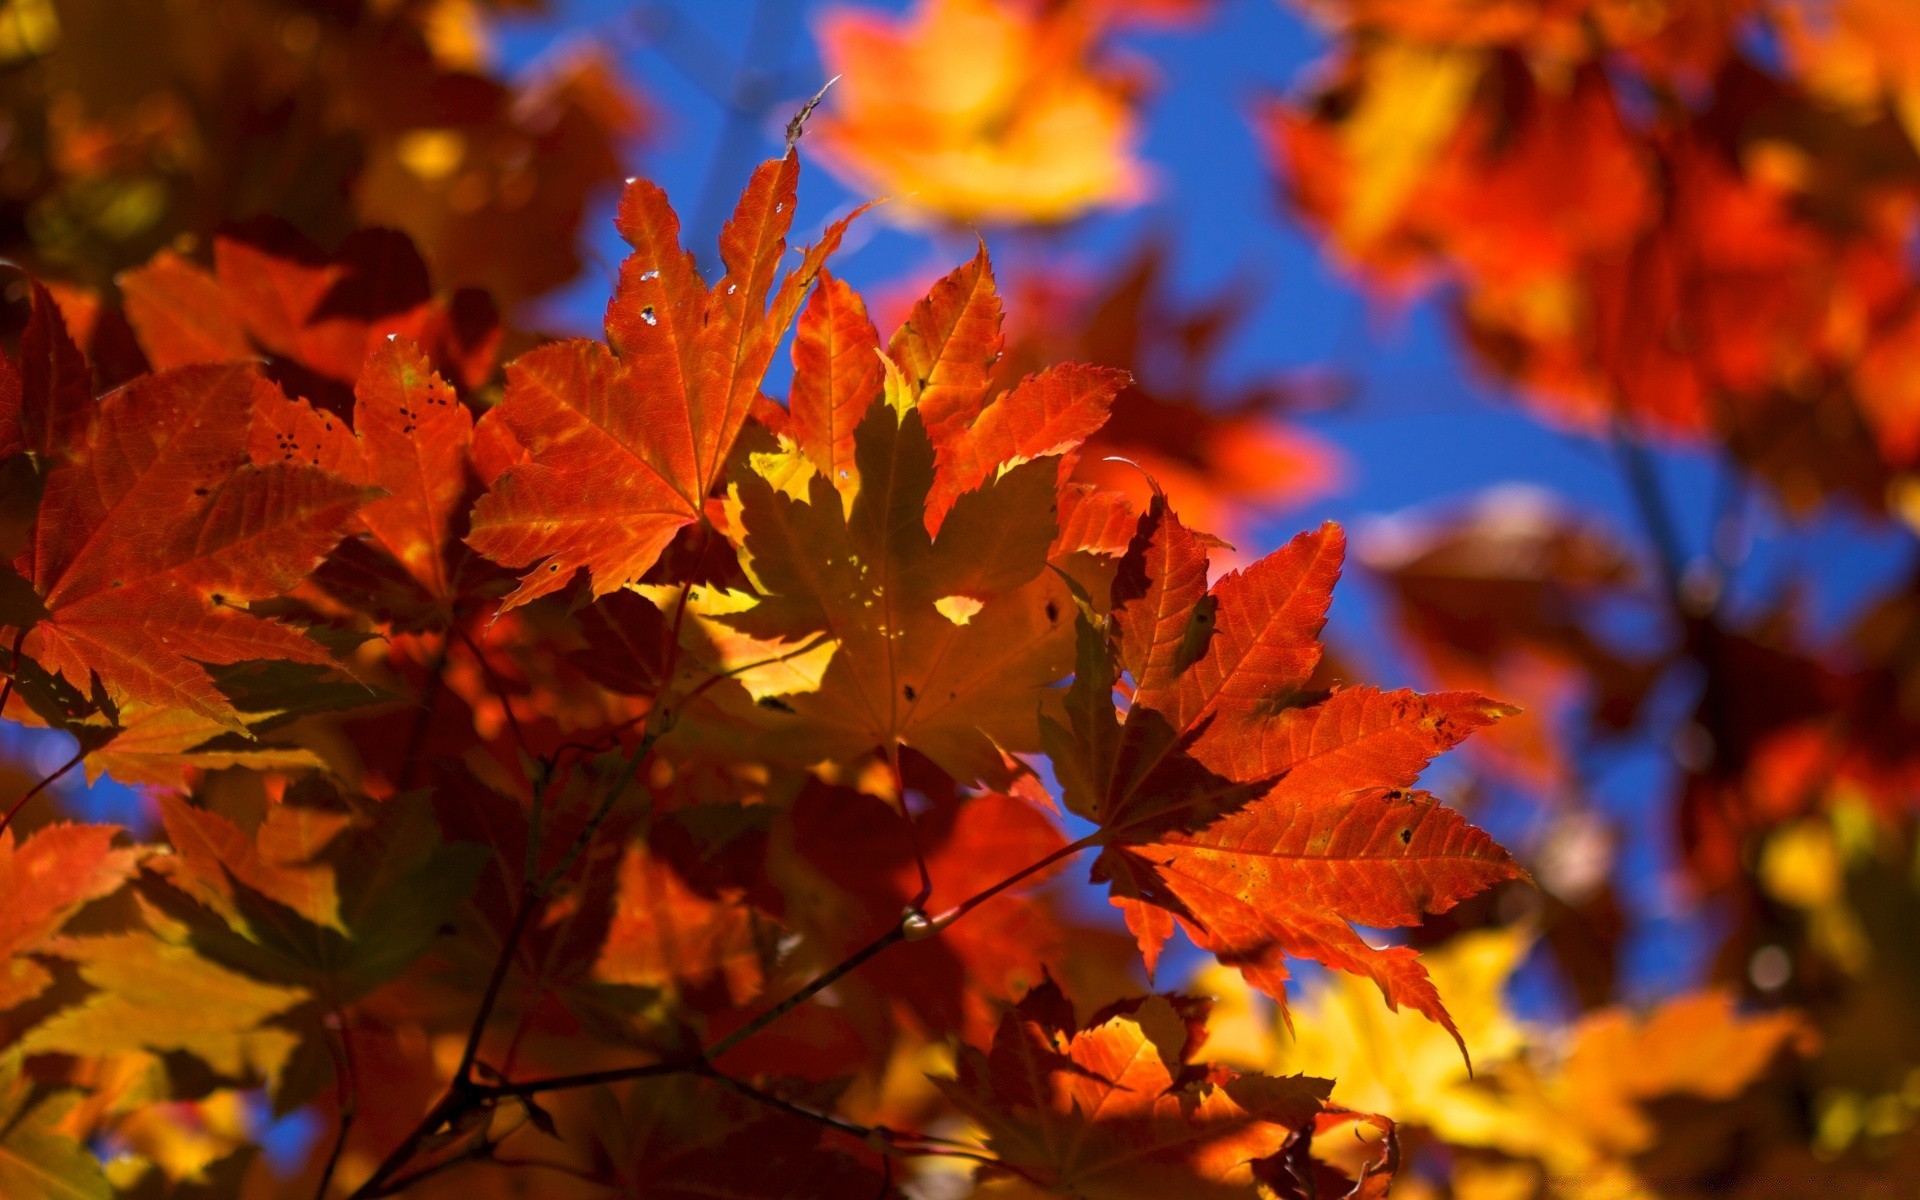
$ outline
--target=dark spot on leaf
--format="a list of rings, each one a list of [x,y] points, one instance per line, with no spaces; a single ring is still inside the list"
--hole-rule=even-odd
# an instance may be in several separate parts
[[[1410,845],[1412,834],[1411,827],[1401,829],[1399,833],[1399,838],[1403,845]]]
[[[761,707],[790,714],[795,711],[790,705],[774,696],[765,696],[756,701]]]
[[[1045,613],[1049,623],[1057,623],[1059,615],[1059,609],[1056,601],[1049,599],[1046,604],[1045,609]]]
[[[917,700],[917,691],[912,685],[905,685],[903,688],[903,693],[906,700],[911,703]]]

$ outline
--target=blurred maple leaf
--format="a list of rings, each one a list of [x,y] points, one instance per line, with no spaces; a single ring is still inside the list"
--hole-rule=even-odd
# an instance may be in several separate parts
[[[288,226],[259,218],[214,237],[212,273],[171,250],[118,277],[128,320],[154,369],[266,357],[269,374],[294,394],[345,417],[352,406],[351,391],[368,357],[387,339],[402,335],[425,350],[437,366],[471,391],[493,374],[501,335],[491,296],[474,288],[437,296],[432,290],[427,266],[407,237],[388,230],[361,230],[349,236],[333,254],[325,254]]]
[[[12,830],[0,830],[0,892],[10,899],[0,914],[0,1011],[34,998],[53,981],[45,969],[24,955],[45,950],[68,919],[84,905],[116,891],[137,869],[141,851],[113,846],[118,830],[112,826],[57,825],[42,829],[17,846]]]
[[[76,1139],[58,1128],[79,1098],[71,1096],[47,1098],[39,1096],[33,1080],[21,1073],[21,1053],[12,1049],[0,1055],[0,1186],[8,1195],[50,1200],[110,1200],[114,1193],[97,1159]]]
[[[922,0],[912,13],[898,19],[850,7],[828,7],[817,23],[825,72],[839,78],[811,133],[828,166],[859,191],[891,196],[889,215],[956,222],[1049,223],[1071,219],[1092,208],[1131,204],[1146,193],[1146,171],[1136,159],[1138,73],[1116,65],[1098,46],[1104,6],[1072,3],[1029,5],[1013,0]]]
[[[1194,524],[1233,540],[1256,519],[1308,504],[1340,487],[1348,470],[1339,449],[1287,418],[1299,410],[1323,403],[1339,385],[1302,378],[1264,377],[1237,386],[1219,380],[1218,358],[1249,314],[1251,292],[1231,286],[1195,304],[1182,305],[1170,294],[1166,245],[1152,238],[1105,278],[1082,281],[1060,271],[1024,271],[1013,287],[1017,319],[994,374],[1008,382],[1058,360],[1087,362],[1126,371],[1131,379],[1115,399],[1109,421],[1092,437],[1076,468],[1076,478],[1129,497],[1137,510],[1146,507],[1155,483]]]
[[[1475,746],[1492,753],[1495,765],[1536,794],[1572,798],[1578,791],[1577,749],[1563,744],[1577,705],[1590,705],[1596,726],[1618,734],[1628,730],[1663,666],[1659,658],[1629,654],[1594,632],[1601,608],[1633,599],[1639,573],[1621,541],[1597,521],[1583,520],[1545,493],[1507,487],[1483,494],[1450,517],[1424,521],[1412,514],[1377,523],[1361,541],[1360,559],[1390,587],[1400,631],[1436,682],[1447,688],[1495,693],[1516,700],[1524,711],[1490,730]]]
[[[1866,53],[1861,35],[1883,19],[1872,5],[1726,4],[1619,6],[1601,3],[1453,5],[1335,0],[1316,6],[1345,25],[1334,71],[1310,99],[1269,103],[1259,117],[1296,209],[1328,234],[1336,252],[1389,293],[1457,282],[1453,303],[1473,352],[1550,420],[1599,434],[1619,426],[1690,438],[1717,437],[1800,511],[1836,491],[1883,505],[1889,475],[1920,462],[1920,402],[1907,382],[1914,356],[1913,269],[1906,252],[1920,164],[1878,81],[1900,61],[1898,17]],[[1741,32],[1761,9],[1783,22],[1785,61],[1747,53]],[[1647,93],[1690,99],[1648,106],[1638,102]],[[1820,88],[1853,94],[1839,109]]]
[[[1635,1161],[1662,1140],[1661,1123],[1688,1120],[1670,1106],[1680,1096],[1718,1104],[1723,1109],[1766,1074],[1784,1052],[1806,1053],[1816,1042],[1804,1017],[1792,1012],[1744,1013],[1724,991],[1706,990],[1674,997],[1639,1015],[1611,1006],[1558,1029],[1521,1021],[1508,1009],[1507,992],[1533,938],[1524,928],[1463,933],[1429,954],[1428,963],[1448,994],[1481,1061],[1470,1075],[1444,1031],[1409,1014],[1382,1014],[1352,977],[1329,977],[1308,986],[1286,1028],[1254,1010],[1245,988],[1226,967],[1209,968],[1203,984],[1223,997],[1215,1012],[1226,1060],[1251,1068],[1322,1073],[1334,1078],[1333,1101],[1367,1108],[1459,1150],[1494,1151],[1500,1159],[1456,1155],[1455,1186],[1472,1197],[1500,1176],[1526,1182],[1522,1194],[1574,1198],[1596,1194],[1638,1197],[1664,1194],[1675,1180],[1642,1173]],[[1550,1060],[1540,1051],[1563,1042]]]
[[[499,4],[412,3],[346,8],[245,0],[164,11],[104,0],[39,5],[20,28],[38,31],[0,48],[9,68],[0,89],[16,167],[0,185],[8,256],[97,286],[184,236],[203,245],[225,223],[261,212],[275,212],[324,245],[333,245],[360,225],[394,225],[416,238],[440,279],[486,287],[507,304],[547,290],[577,274],[576,235],[589,195],[621,178],[620,145],[646,128],[640,108],[597,56],[558,59],[533,80],[512,87],[484,71],[485,14]]]
[[[20,1043],[23,1054],[59,1053],[90,1057],[180,1051],[197,1058],[223,1079],[276,1081],[299,1042],[299,1035],[270,1024],[271,1019],[309,1000],[307,991],[264,983],[203,958],[192,949],[141,931],[64,939],[57,955],[79,965],[81,978],[95,989],[86,999],[36,1025]]]

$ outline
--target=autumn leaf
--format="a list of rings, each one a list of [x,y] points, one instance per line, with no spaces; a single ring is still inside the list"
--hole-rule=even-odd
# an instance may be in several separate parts
[[[894,921],[920,889],[919,863],[924,860],[932,890],[928,905],[932,911],[963,900],[1059,850],[1067,842],[1051,820],[1028,801],[992,792],[967,796],[916,771],[908,777],[927,801],[911,827],[881,799],[817,784],[805,789],[792,808],[792,847],[805,868],[815,899],[791,917],[830,956],[852,953]],[[1037,889],[1050,875],[1041,872],[1006,902],[982,907],[935,938],[902,945],[864,970],[861,978],[911,1012],[918,1028],[983,1041],[991,1036],[1003,1000],[1040,982],[1039,964],[1059,961],[1068,944],[1089,963],[1100,957],[1091,939],[1078,940]]]
[[[1435,517],[1407,513],[1379,523],[1360,547],[1360,557],[1390,591],[1397,628],[1435,681],[1450,689],[1482,691],[1515,698],[1527,711],[1494,727],[1473,747],[1497,769],[1538,793],[1571,795],[1578,777],[1569,747],[1562,744],[1561,728],[1588,705],[1599,728],[1621,731],[1631,726],[1658,671],[1658,664],[1616,648],[1596,632],[1600,618],[1629,598],[1639,580],[1627,548],[1611,528],[1574,512],[1550,493],[1506,486],[1483,494],[1459,511]]]
[[[854,432],[871,403],[882,391],[883,371],[880,342],[861,296],[845,283],[823,270],[817,287],[799,317],[792,353],[794,376],[789,402],[792,435],[801,450],[847,499],[858,493]]]
[[[925,0],[900,19],[839,5],[826,10],[817,29],[826,74],[840,77],[811,133],[832,168],[860,190],[896,196],[894,213],[958,222],[1059,222],[1094,208],[1132,204],[1145,193],[1145,172],[1135,156],[1137,84],[1103,56],[1096,42],[1101,30],[1082,5],[1028,6],[1009,0]]]
[[[962,1046],[954,1079],[936,1079],[943,1094],[978,1126],[1001,1166],[982,1167],[982,1176],[1013,1173],[1051,1192],[1096,1200],[1172,1195],[1211,1199],[1256,1196],[1252,1163],[1278,1152],[1291,1131],[1311,1121],[1326,1096],[1328,1082],[1301,1076],[1274,1078],[1193,1062],[1204,1033],[1195,1030],[1196,1002],[1180,997],[1151,996],[1117,1006],[1080,1026],[1063,994],[1050,979],[1032,990],[1002,1020],[988,1052]]]
[[[268,1022],[309,999],[307,991],[268,984],[214,964],[185,946],[171,944],[143,931],[65,939],[56,954],[79,965],[81,978],[95,989],[84,1001],[60,1011],[32,1029],[20,1045],[26,1054],[56,1053],[93,1056],[182,1051],[195,1056],[224,1078],[263,1077],[273,1082],[300,1040],[297,1034]]]
[[[0,830],[0,893],[9,899],[0,909],[0,1011],[34,998],[53,981],[43,966],[23,956],[44,950],[60,931],[65,921],[85,904],[116,891],[137,869],[141,851],[113,846],[119,831],[113,826],[60,824],[42,829],[17,846],[12,830]]]
[[[57,304],[42,283],[31,281],[32,311],[20,339],[18,364],[0,352],[0,460],[17,453],[31,454],[45,467],[68,459],[85,439],[94,411],[90,367],[71,337]]]
[[[636,179],[624,193],[616,225],[632,247],[606,318],[609,345],[580,340],[557,343],[523,355],[511,366],[500,416],[530,456],[498,477],[473,510],[470,544],[503,565],[531,569],[502,607],[511,608],[568,585],[578,568],[588,569],[595,598],[641,580],[677,531],[698,521],[754,403],[762,377],[805,292],[843,236],[847,219],[834,224],[784,279],[777,277],[795,207],[799,160],[791,154],[758,167],[720,239],[726,275],[707,290],[679,241],[678,220],[658,186]]]
[[[1345,542],[1337,526],[1302,535],[1272,555],[1207,587],[1206,544],[1156,499],[1115,579],[1106,636],[1079,618],[1079,664],[1067,704],[1071,725],[1048,724],[1049,754],[1060,768],[1070,809],[1102,826],[1094,879],[1109,884],[1151,967],[1176,918],[1195,941],[1284,1003],[1287,955],[1372,977],[1391,1007],[1407,1004],[1453,1031],[1451,1020],[1412,949],[1368,946],[1349,923],[1385,927],[1412,924],[1504,879],[1524,876],[1503,849],[1425,793],[1405,792],[1433,757],[1508,709],[1469,693],[1416,694],[1349,687],[1317,702],[1308,689],[1320,656],[1319,637]],[[1122,670],[1133,683],[1124,720],[1115,715],[1110,693]]]
[[[70,730],[81,736],[111,736],[104,746],[90,749],[84,764],[90,780],[107,774],[119,782],[177,788],[194,772],[242,767],[250,770],[292,772],[309,769],[339,769],[342,761],[337,748],[320,739],[324,753],[295,734],[273,735],[305,717],[349,711],[392,701],[391,694],[324,665],[280,661],[251,661],[209,669],[215,685],[247,727],[244,734],[233,732],[229,726],[192,711],[133,702],[119,708],[112,726],[80,725]]]
[[[1194,525],[1237,539],[1253,519],[1297,508],[1341,486],[1348,472],[1340,450],[1291,417],[1300,409],[1336,404],[1345,390],[1343,380],[1314,373],[1268,373],[1240,382],[1223,370],[1222,358],[1236,334],[1244,335],[1257,293],[1243,281],[1193,301],[1174,295],[1168,246],[1154,238],[1102,277],[1082,278],[1057,261],[1026,268],[1009,289],[1015,300],[1005,353],[993,369],[997,379],[1012,380],[1061,361],[1087,362],[1126,371],[1132,381],[1115,399],[1110,419],[1092,439],[1075,468],[1075,478],[1127,496],[1144,509],[1156,484]]]
[[[79,1141],[59,1128],[65,1115],[74,1107],[77,1097],[65,1096],[35,1102],[35,1083],[21,1074],[21,1053],[9,1052],[0,1056],[0,1192],[24,1200],[107,1200],[115,1194],[95,1157]]]
[[[757,471],[743,473],[731,487],[739,508],[741,557],[756,594],[753,606],[724,617],[726,625],[758,638],[799,646],[825,636],[833,652],[816,689],[781,694],[747,714],[768,731],[767,750],[789,747],[795,756],[847,760],[904,745],[920,750],[958,780],[1003,779],[1007,774],[1004,752],[1038,749],[1035,719],[1046,689],[1071,667],[1066,618],[1071,602],[1064,583],[1047,570],[1058,466],[1045,458],[1018,466],[958,500],[935,538],[926,532],[927,497],[935,484],[934,449],[917,409],[875,403],[855,431],[859,490],[849,509],[827,477],[812,469],[797,496]]]
[[[178,855],[151,863],[154,881],[141,885],[154,910],[179,923],[182,938],[208,959],[271,982],[297,986],[344,1002],[358,999],[407,970],[426,952],[453,910],[471,895],[487,854],[472,842],[443,840],[425,795],[409,792],[363,812],[341,802],[323,783],[308,783],[295,804],[276,807],[250,836],[226,818],[183,801],[168,801],[161,812]]]
[[[1339,1104],[1389,1117],[1400,1124],[1428,1127],[1452,1146],[1488,1145],[1512,1114],[1498,1094],[1475,1084],[1452,1038],[1443,1029],[1413,1012],[1382,1012],[1359,977],[1341,975],[1318,981],[1292,1009],[1291,1031],[1282,1031],[1277,1045],[1248,1065],[1318,1074],[1335,1079],[1333,1098]],[[1532,1035],[1507,1007],[1506,991],[1533,938],[1523,929],[1474,931],[1456,936],[1426,955],[1425,962],[1477,1060],[1480,1078],[1518,1057]],[[1232,980],[1210,979],[1212,987],[1231,986]]]
[[[256,465],[309,465],[386,494],[361,508],[356,521],[367,536],[343,543],[315,578],[319,587],[370,609],[382,619],[407,630],[446,622],[477,579],[463,538],[474,475],[470,460],[475,425],[471,414],[414,343],[394,335],[373,346],[356,380],[352,428],[335,415],[302,401],[276,400],[257,405],[249,437],[249,452]]]
[[[128,319],[155,370],[266,357],[270,375],[291,391],[341,416],[364,361],[389,337],[402,336],[426,350],[437,369],[454,375],[463,386],[476,387],[492,374],[500,338],[497,315],[485,293],[434,294],[426,264],[407,237],[389,229],[361,230],[328,255],[281,222],[256,219],[214,237],[212,272],[169,249],[119,278]]]
[[[192,711],[239,733],[246,727],[203,665],[276,658],[322,666],[333,662],[322,647],[291,628],[250,614],[245,604],[283,594],[297,584],[338,540],[355,510],[375,493],[308,466],[251,467],[246,461],[246,431],[253,405],[278,398],[273,387],[247,366],[184,368],[139,380],[102,400],[87,448],[75,461],[48,476],[29,573],[49,615],[30,629],[23,648],[35,660],[79,685],[97,674],[115,697]]]
[[[672,990],[682,986],[698,988],[718,981],[737,1007],[757,996],[765,984],[766,937],[774,932],[736,893],[708,897],[690,887],[673,868],[637,841],[629,844],[619,862],[613,914],[592,971],[595,978],[604,982]]]
[[[834,357],[797,347],[791,431],[772,448],[751,453],[729,482],[725,532],[736,545],[750,590],[695,589],[682,631],[690,650],[740,681],[753,706],[717,695],[734,719],[763,730],[766,748],[816,762],[823,753],[843,761],[907,745],[927,755],[957,780],[1009,783],[1015,770],[1007,755],[1039,749],[1034,715],[1070,665],[1068,584],[1052,570],[1061,478],[1080,442],[1097,427],[1125,378],[1113,371],[1069,365],[1038,373],[995,396],[987,369],[999,347],[999,305],[984,251],[934,287],[891,341],[877,391],[871,374],[850,394]],[[811,348],[834,309],[852,302],[829,282],[801,346]],[[656,603],[678,604],[661,588]]]

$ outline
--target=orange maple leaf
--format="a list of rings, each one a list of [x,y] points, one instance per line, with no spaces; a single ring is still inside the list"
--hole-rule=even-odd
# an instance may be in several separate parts
[[[1370,947],[1349,925],[1404,926],[1523,871],[1490,838],[1423,793],[1406,792],[1432,757],[1511,709],[1470,693],[1417,694],[1350,687],[1319,700],[1307,689],[1321,654],[1318,640],[1345,542],[1335,525],[1304,535],[1250,567],[1207,586],[1206,544],[1156,498],[1115,578],[1107,635],[1081,617],[1078,665],[1067,705],[1072,728],[1046,722],[1048,749],[1065,784],[1068,807],[1102,826],[1094,879],[1109,883],[1151,967],[1176,918],[1193,939],[1284,1004],[1287,956],[1303,957],[1374,978],[1391,1006],[1406,1003],[1453,1031],[1450,1018],[1412,949]],[[1124,670],[1133,687],[1124,719],[1117,718],[1110,693]]]
[[[8,898],[0,908],[0,1012],[36,997],[53,979],[41,965],[19,956],[43,948],[82,905],[112,893],[137,870],[142,852],[132,848],[114,848],[117,829],[111,826],[62,824],[42,829],[17,846],[12,831],[0,829],[0,894]]]
[[[346,412],[346,390],[358,377],[363,363],[388,335],[400,334],[421,346],[464,387],[476,387],[493,373],[502,334],[491,297],[471,287],[448,295],[434,295],[426,264],[406,236],[387,229],[360,230],[347,238],[333,255],[325,254],[293,230],[273,221],[257,220],[214,238],[212,272],[170,250],[118,278],[127,316],[149,361],[157,369],[267,357],[274,377],[321,406]]]
[[[843,235],[850,216],[835,223],[775,289],[795,205],[799,160],[793,153],[758,167],[720,239],[726,275],[709,290],[702,285],[691,254],[678,248],[678,220],[658,186],[640,179],[628,184],[616,224],[635,251],[626,261],[605,321],[610,345],[581,340],[556,343],[523,355],[511,366],[500,416],[529,456],[498,477],[473,510],[470,544],[505,565],[532,568],[502,606],[509,609],[568,585],[577,569],[588,569],[595,598],[640,580],[678,530],[702,520],[705,503],[757,398],[762,377],[804,294]]]
[[[116,697],[190,710],[241,733],[246,727],[202,665],[275,658],[324,665],[333,661],[323,648],[294,629],[249,614],[244,604],[280,595],[297,585],[338,541],[356,510],[377,493],[309,466],[251,466],[246,457],[247,428],[254,405],[279,399],[279,392],[250,366],[185,367],[138,380],[100,401],[84,450],[48,475],[33,547],[22,563],[47,613],[25,636],[27,655],[79,686],[96,674]]]
[[[1329,1091],[1329,1082],[1302,1076],[1274,1078],[1191,1061],[1204,1039],[1205,1001],[1157,995],[1118,1004],[1079,1026],[1070,1004],[1051,979],[1030,991],[1003,1019],[987,1052],[963,1045],[953,1079],[935,1079],[944,1094],[982,1129],[999,1163],[982,1169],[986,1177],[1015,1175],[1054,1193],[1104,1200],[1174,1195],[1212,1200],[1254,1196],[1254,1162],[1278,1154],[1292,1132],[1310,1125]]]
[[[474,438],[474,418],[415,344],[396,335],[378,343],[367,357],[355,385],[356,401],[351,429],[338,417],[304,402],[276,398],[257,406],[249,438],[250,455],[256,464],[303,463],[387,493],[361,509],[356,522],[368,536],[343,542],[315,579],[325,590],[344,597],[368,602],[377,615],[406,629],[446,622],[472,581],[471,553],[462,542],[470,493],[478,483],[470,461]]]

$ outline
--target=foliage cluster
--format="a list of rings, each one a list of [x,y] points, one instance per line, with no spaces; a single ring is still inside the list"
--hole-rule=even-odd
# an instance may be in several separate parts
[[[1334,55],[1315,87],[1255,113],[1294,214],[1377,295],[1440,289],[1471,355],[1540,415],[1610,446],[1646,522],[1644,539],[1515,493],[1361,545],[1396,641],[1435,691],[1371,687],[1321,641],[1348,537],[1329,522],[1254,557],[1216,537],[1338,485],[1334,456],[1294,422],[1297,388],[1218,385],[1212,367],[1237,305],[1168,302],[1154,245],[1092,284],[1063,280],[1029,244],[1002,286],[987,245],[901,302],[863,296],[830,266],[857,221],[1047,229],[1149,193],[1138,128],[1152,78],[1121,38],[1218,19],[1207,0],[925,0],[904,18],[833,8],[818,23],[822,62],[846,77],[749,176],[706,274],[661,187],[627,179],[614,218],[625,245],[599,339],[543,337],[511,315],[573,274],[581,214],[647,121],[599,60],[575,56],[518,85],[488,76],[483,1],[9,0],[0,9],[8,158],[0,167],[0,233],[22,272],[0,374],[0,715],[62,735],[71,757],[0,792],[0,1196],[28,1198],[492,1196],[1502,1198],[1822,1195],[1913,1179],[1920,1054],[1913,804],[1920,777],[1920,609],[1910,584],[1881,598],[1843,640],[1812,629],[1792,604],[1735,605],[1744,521],[1815,521],[1837,504],[1889,526],[1920,508],[1920,324],[1911,248],[1920,211],[1920,21],[1894,0],[1316,0]],[[1674,840],[1690,886],[1729,917],[1707,984],[1637,1009],[1620,1001],[1623,909],[1608,859],[1615,839]],[[1594,748],[1639,743],[1671,757],[1673,826],[1610,831],[1591,796]],[[1672,442],[1709,447],[1728,479],[1710,546],[1694,553],[1654,468]],[[1418,784],[1432,761],[1459,746],[1459,797],[1529,796],[1548,832],[1503,846]],[[60,791],[74,771],[142,788],[152,832],[69,820]],[[803,147],[880,208],[849,209],[794,246]],[[1565,984],[1566,1021],[1516,1015],[1508,987],[1530,958]],[[1170,991],[1155,976],[1170,939],[1190,941],[1210,965]],[[262,1153],[289,1113],[321,1130],[292,1156]]]

